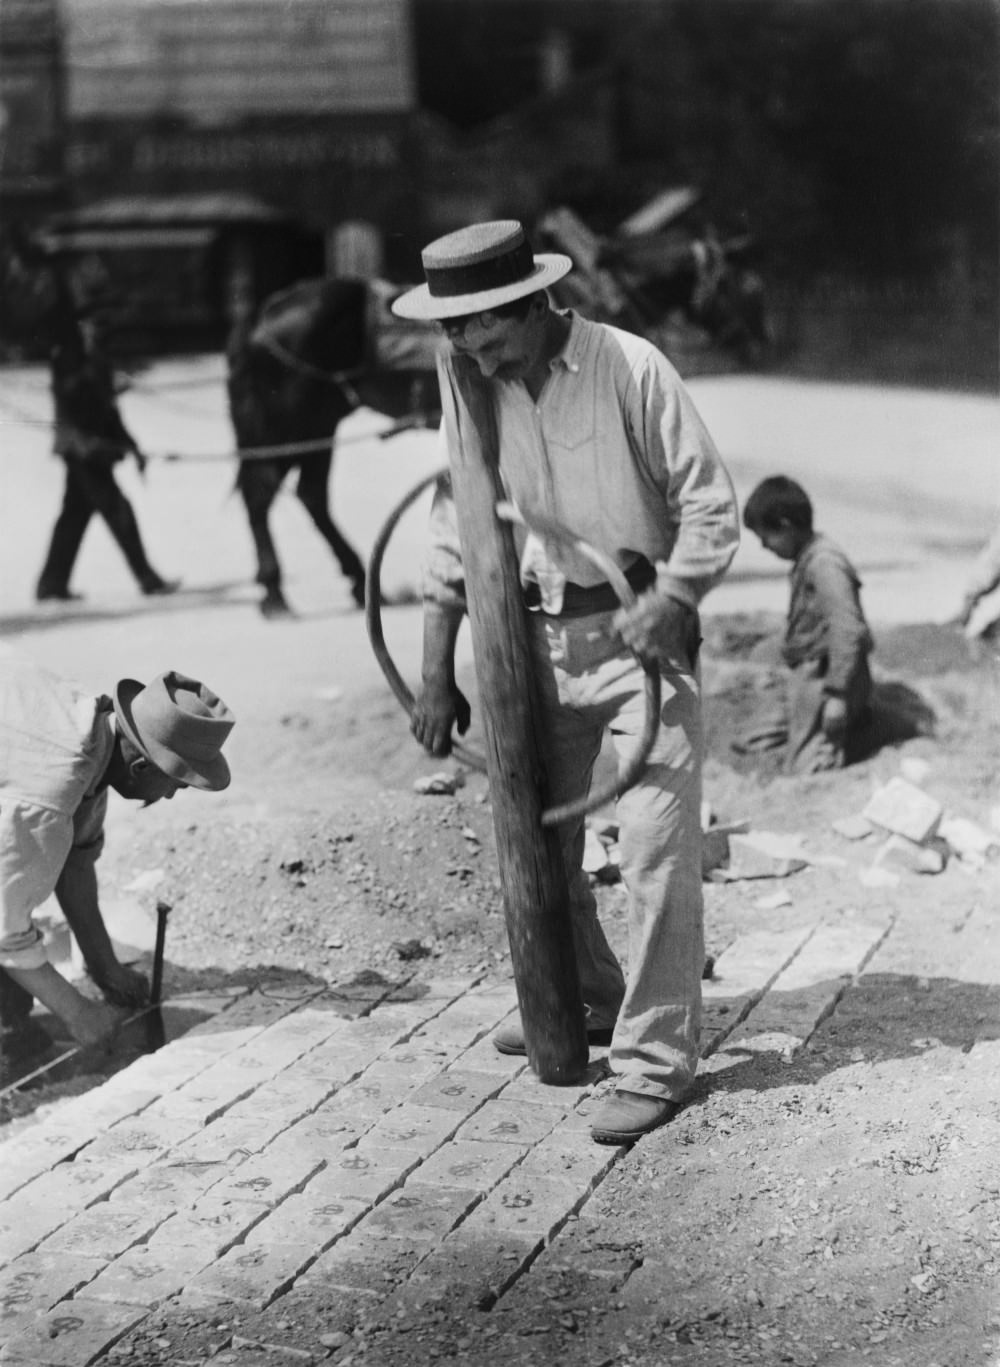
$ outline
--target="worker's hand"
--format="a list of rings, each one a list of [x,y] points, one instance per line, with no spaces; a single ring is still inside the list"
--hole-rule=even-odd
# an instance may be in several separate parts
[[[829,740],[835,743],[841,743],[846,732],[847,722],[847,707],[844,699],[836,696],[829,696],[824,699],[821,721],[822,731]]]
[[[620,610],[612,620],[612,625],[624,643],[631,648],[643,663],[656,662],[660,668],[692,671],[700,641],[698,615],[692,608],[654,589],[640,596],[632,608]]]
[[[104,1002],[95,1002],[78,993],[78,1002],[74,1003],[73,1008],[63,1014],[63,1019],[75,1043],[85,1048],[96,1046],[109,1048],[122,1025],[123,1017],[115,1008]]]
[[[141,972],[120,964],[116,963],[99,971],[90,970],[90,977],[100,989],[106,1001],[116,1006],[132,1008],[138,1008],[146,1005],[149,999],[150,988],[148,979]]]
[[[466,698],[454,684],[424,685],[416,697],[411,717],[411,732],[420,744],[431,754],[437,757],[448,756],[452,747],[452,730],[455,725],[462,736],[469,728],[471,717],[471,708]]]

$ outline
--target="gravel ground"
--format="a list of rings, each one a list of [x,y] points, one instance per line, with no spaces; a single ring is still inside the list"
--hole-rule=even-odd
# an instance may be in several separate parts
[[[417,1321],[345,1333],[335,1361],[386,1367],[430,1358],[482,1363],[729,1367],[742,1363],[807,1367],[993,1367],[1000,1358],[1000,1188],[996,1176],[1000,1010],[996,986],[875,975],[850,994],[792,1064],[766,1054],[736,1074],[706,1076],[682,1116],[624,1158],[559,1239],[558,1256],[544,1260],[488,1314],[445,1305]],[[150,909],[157,899],[170,903],[166,996],[249,983],[346,980],[364,970],[395,976],[509,975],[487,786],[474,772],[450,795],[421,795],[413,786],[436,769],[411,742],[394,700],[369,691],[302,700],[260,732],[243,798],[160,805],[127,824],[128,840],[109,839],[103,885],[120,892],[144,874],[150,886],[133,896]],[[707,731],[706,796],[719,822],[750,818],[753,829],[802,834],[820,855],[846,853],[829,822],[861,810],[874,787],[898,772],[902,758],[925,761],[924,787],[955,814],[988,822],[1000,769],[996,656],[947,627],[896,627],[879,632],[877,679],[901,716],[934,732],[900,740],[840,773],[791,781],[774,764],[735,756],[729,744],[760,697],[775,615],[711,618],[704,662]],[[788,905],[759,904],[778,885],[705,884],[708,949],[716,955],[746,930],[789,927],[804,915],[877,905],[961,921],[1000,892],[995,866],[974,875],[950,867],[936,878],[909,878],[899,889],[868,891],[822,863],[784,881]],[[193,1360],[230,1332],[195,1314],[188,1324],[152,1318],[124,1344],[118,1360],[149,1364]],[[70,1079],[5,1100],[8,1134],[113,1070],[99,1061]],[[624,954],[624,892],[610,880],[596,886],[612,944]],[[316,1345],[318,1323],[335,1336],[329,1309],[318,1305],[288,1330]]]

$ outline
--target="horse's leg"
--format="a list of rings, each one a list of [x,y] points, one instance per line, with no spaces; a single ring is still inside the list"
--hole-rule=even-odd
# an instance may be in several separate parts
[[[350,580],[352,596],[359,606],[364,606],[365,568],[357,553],[344,537],[331,517],[328,500],[328,484],[332,461],[332,450],[302,459],[296,492],[300,500],[335,555],[345,576]]]
[[[290,608],[282,592],[281,571],[269,525],[269,512],[274,499],[279,490],[285,471],[277,461],[260,459],[249,459],[241,462],[238,478],[238,485],[245,504],[258,562],[257,581],[265,590],[259,607],[264,616],[271,618],[290,614]]]

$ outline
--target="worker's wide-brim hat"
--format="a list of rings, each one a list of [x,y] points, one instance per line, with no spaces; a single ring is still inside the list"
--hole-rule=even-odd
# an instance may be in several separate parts
[[[426,283],[404,293],[391,303],[394,314],[412,320],[441,320],[481,312],[516,300],[553,285],[573,268],[570,257],[555,253],[534,255],[520,221],[502,220],[471,225],[435,240],[421,252]]]
[[[113,701],[117,719],[122,731],[155,766],[175,781],[205,790],[218,791],[227,787],[231,779],[230,768],[220,750],[235,723],[235,717],[225,703],[200,682],[175,671],[168,671],[153,679],[148,685],[129,679],[120,680],[115,689]]]

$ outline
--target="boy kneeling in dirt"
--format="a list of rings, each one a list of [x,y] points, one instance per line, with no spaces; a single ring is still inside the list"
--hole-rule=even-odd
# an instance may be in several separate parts
[[[830,539],[813,529],[813,507],[801,485],[783,475],[764,479],[752,492],[743,511],[743,523],[759,537],[763,546],[783,560],[791,561],[789,605],[781,654],[789,670],[784,696],[776,713],[757,724],[733,747],[745,753],[777,748],[787,743],[786,770],[804,775],[843,767],[854,740],[871,719],[872,683],[868,659],[875,644],[860,603],[860,579],[844,552]]]

